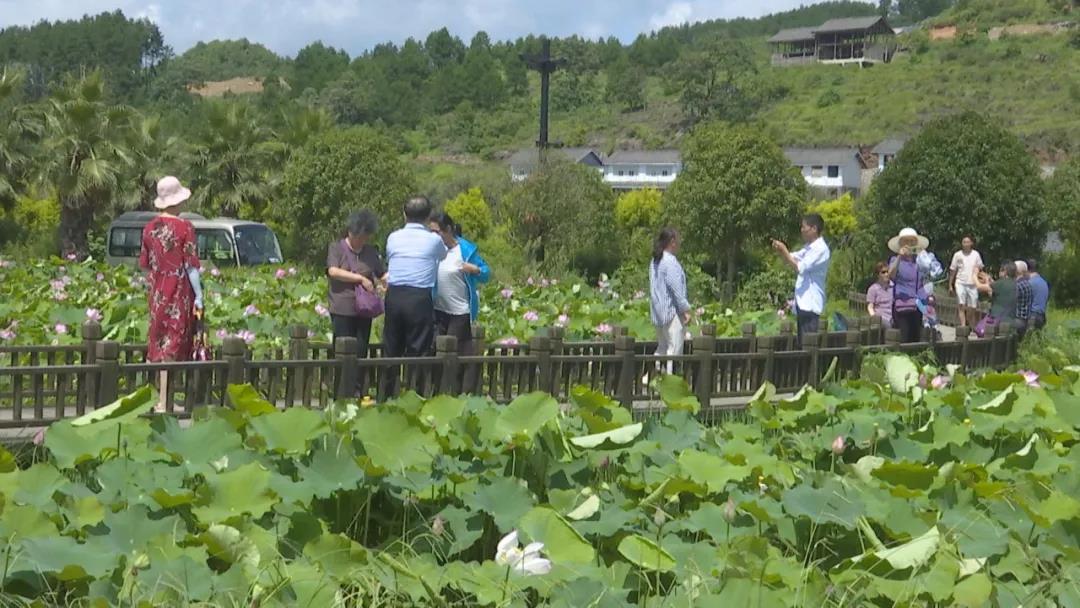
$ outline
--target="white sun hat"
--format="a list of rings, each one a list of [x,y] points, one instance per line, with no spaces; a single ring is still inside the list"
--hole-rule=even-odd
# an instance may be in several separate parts
[[[191,191],[187,188],[183,187],[179,179],[173,176],[167,176],[160,179],[157,184],[157,197],[154,201],[155,208],[161,210],[175,206],[189,199],[191,195]]]
[[[913,253],[926,249],[929,245],[929,241],[927,237],[918,234],[916,230],[909,227],[905,227],[900,231],[898,235],[891,238],[888,242],[889,249],[895,253],[899,253],[901,247],[900,240],[908,238],[914,238],[917,240]]]

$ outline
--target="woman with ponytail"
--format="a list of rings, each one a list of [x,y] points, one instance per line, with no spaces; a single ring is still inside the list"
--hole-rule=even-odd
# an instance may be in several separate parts
[[[691,307],[687,299],[686,279],[684,271],[676,256],[680,245],[678,233],[672,228],[664,227],[654,241],[653,254],[649,269],[650,289],[650,307],[651,319],[656,331],[658,346],[656,356],[677,356],[683,354],[685,328],[689,321]],[[673,365],[670,361],[666,364],[667,373],[672,373]]]

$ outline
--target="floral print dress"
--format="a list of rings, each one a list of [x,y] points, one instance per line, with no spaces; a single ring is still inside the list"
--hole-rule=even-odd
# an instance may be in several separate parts
[[[187,276],[187,268],[200,268],[193,225],[188,221],[174,216],[160,215],[147,224],[142,235],[140,261],[140,267],[149,272],[149,308],[150,314],[147,361],[154,362],[191,360],[195,321],[194,314],[194,292]]]

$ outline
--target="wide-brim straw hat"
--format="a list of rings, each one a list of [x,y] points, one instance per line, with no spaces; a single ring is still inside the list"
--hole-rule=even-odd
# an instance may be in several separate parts
[[[895,253],[899,253],[901,247],[900,243],[902,239],[911,238],[915,238],[917,242],[914,248],[916,252],[926,249],[929,245],[929,241],[927,237],[918,234],[916,230],[907,226],[901,230],[898,235],[891,238],[888,242],[889,249]]]
[[[155,208],[161,210],[176,206],[184,202],[190,198],[192,192],[187,188],[183,187],[179,179],[173,176],[166,176],[159,180],[157,184],[157,197],[154,201]]]

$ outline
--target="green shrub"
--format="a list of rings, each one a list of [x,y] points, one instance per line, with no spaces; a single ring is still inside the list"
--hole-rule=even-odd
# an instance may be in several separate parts
[[[490,208],[480,188],[474,187],[446,202],[444,207],[446,211],[461,227],[465,237],[474,240],[484,239],[490,232],[492,227],[492,216]]]

